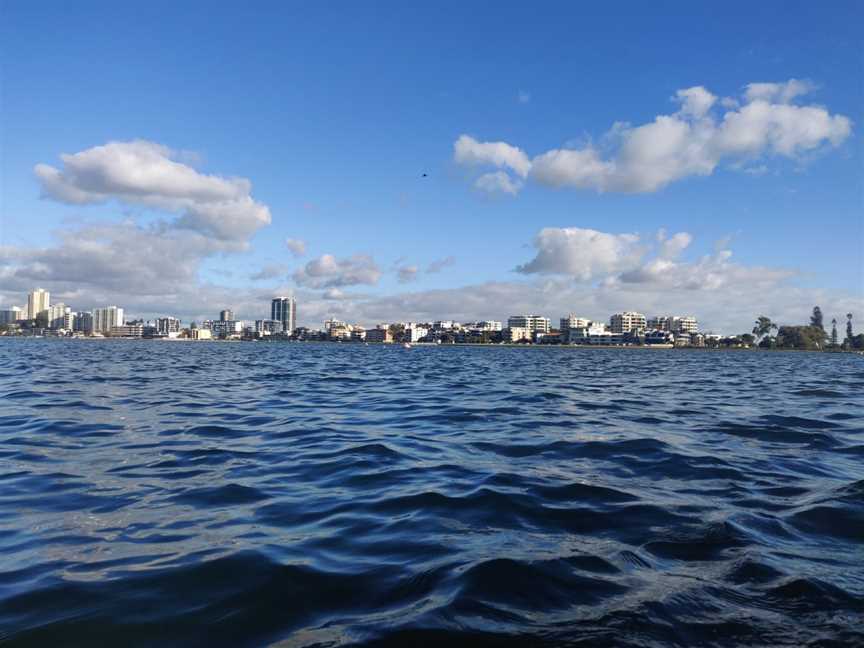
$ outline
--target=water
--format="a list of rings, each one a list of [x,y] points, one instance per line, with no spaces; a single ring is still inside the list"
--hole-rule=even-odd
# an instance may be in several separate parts
[[[353,345],[188,343],[0,339],[0,640],[15,645],[430,645],[861,645],[864,635],[864,358],[849,355],[639,350],[366,347]]]

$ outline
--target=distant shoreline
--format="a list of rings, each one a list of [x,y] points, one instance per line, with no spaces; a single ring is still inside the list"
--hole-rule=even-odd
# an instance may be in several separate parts
[[[864,351],[843,349],[820,350],[812,349],[743,347],[676,346],[670,345],[592,345],[546,344],[492,343],[469,343],[439,344],[428,342],[413,342],[410,347],[425,348],[458,348],[462,347],[483,348],[517,348],[548,349],[553,348],[573,350],[632,350],[677,351],[732,352],[795,352],[864,355]],[[262,342],[270,344],[310,344],[355,347],[370,346],[379,347],[404,348],[402,343],[361,342],[351,341],[297,340],[266,340],[214,339],[196,340],[188,338],[152,338],[36,336],[4,335],[0,339],[9,338],[29,340],[72,340],[95,341],[148,342],[211,343],[239,343]]]

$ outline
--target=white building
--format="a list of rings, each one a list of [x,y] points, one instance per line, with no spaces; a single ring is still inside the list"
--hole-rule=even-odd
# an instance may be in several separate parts
[[[413,325],[405,328],[403,334],[403,340],[406,342],[417,342],[428,335],[429,329],[419,326]]]
[[[532,334],[537,333],[548,333],[551,329],[551,321],[549,318],[537,315],[516,315],[508,318],[508,328],[527,328]]]
[[[27,317],[29,319],[34,319],[42,312],[48,309],[50,304],[50,293],[44,289],[38,288],[28,294]]]
[[[71,308],[62,303],[58,303],[47,308],[47,327],[55,330],[65,329],[63,330],[72,330],[73,326],[73,316]]]
[[[672,332],[679,333],[685,333],[690,334],[698,332],[698,323],[695,317],[691,316],[676,316],[672,318],[672,323],[670,329]]]
[[[244,325],[244,321],[224,320],[210,322],[210,329],[213,336],[222,338],[239,337],[243,331]]]
[[[698,331],[698,323],[695,317],[691,316],[655,316],[650,318],[647,322],[647,328],[651,330],[667,331],[675,333],[694,333]]]
[[[560,325],[559,329],[563,332],[569,330],[569,329],[582,328],[590,326],[592,322],[590,319],[579,317],[572,313],[565,317],[560,319]]]
[[[610,328],[612,333],[620,334],[635,331],[644,331],[647,326],[647,321],[645,315],[637,312],[624,312],[611,315],[610,321]]]
[[[116,306],[110,306],[92,310],[92,331],[96,333],[110,334],[112,328],[116,326],[122,326],[124,323],[124,309]]]
[[[254,332],[260,335],[264,336],[282,332],[282,322],[277,320],[269,319],[263,320],[255,320]]]
[[[171,316],[168,316],[155,319],[155,327],[157,335],[168,335],[174,333],[179,333],[181,326],[181,320]]]
[[[507,326],[508,328],[504,330],[504,338],[506,342],[515,343],[525,340],[532,341],[533,335],[532,331],[526,327]]]
[[[486,331],[495,332],[503,330],[502,322],[491,320],[466,323],[463,325],[466,330],[475,331],[481,332]]]

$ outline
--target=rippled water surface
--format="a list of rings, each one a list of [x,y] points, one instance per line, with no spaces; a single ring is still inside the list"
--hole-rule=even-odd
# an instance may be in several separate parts
[[[194,343],[0,339],[0,640],[16,645],[476,645],[863,645],[864,630],[864,357],[830,354],[513,348],[413,348],[315,344]]]

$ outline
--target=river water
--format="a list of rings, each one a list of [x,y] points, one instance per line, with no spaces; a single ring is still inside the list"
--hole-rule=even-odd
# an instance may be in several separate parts
[[[15,645],[441,646],[863,645],[864,624],[864,358],[838,354],[616,349],[414,347],[287,343],[206,343],[0,339],[0,641]]]

